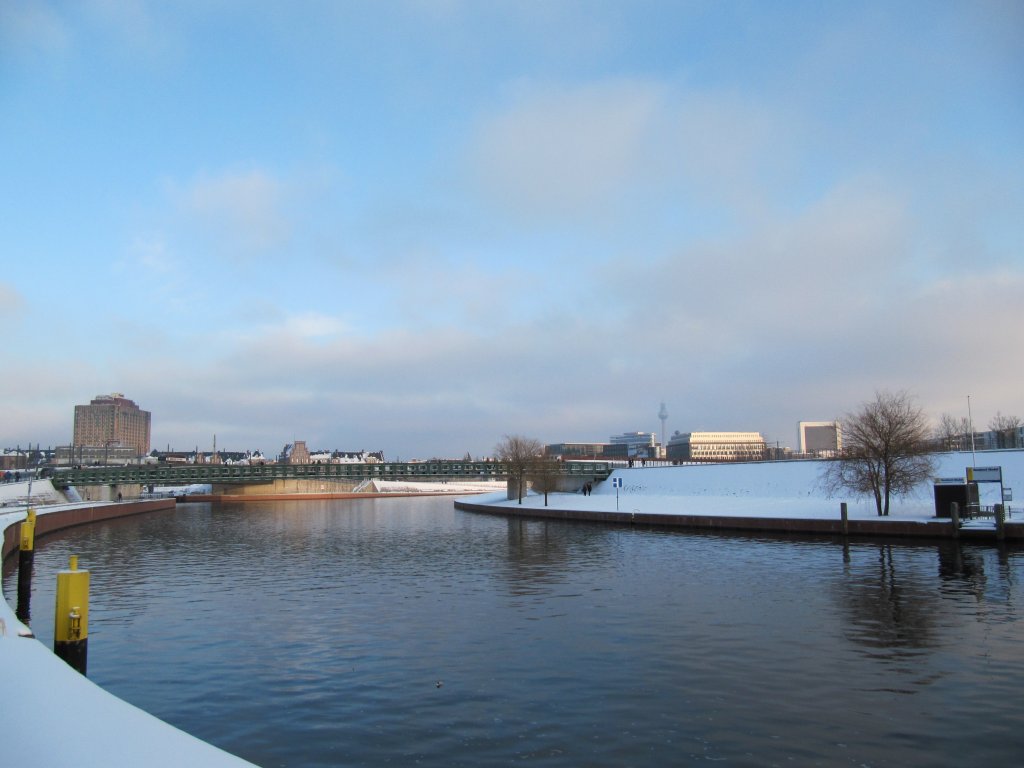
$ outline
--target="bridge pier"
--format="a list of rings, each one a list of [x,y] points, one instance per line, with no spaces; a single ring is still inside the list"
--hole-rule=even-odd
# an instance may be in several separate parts
[[[141,498],[143,487],[141,483],[118,483],[116,484],[96,484],[77,486],[79,494],[83,500],[109,502]]]

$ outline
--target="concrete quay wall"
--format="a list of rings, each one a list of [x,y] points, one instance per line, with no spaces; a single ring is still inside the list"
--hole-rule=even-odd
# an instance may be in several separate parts
[[[598,522],[623,525],[658,526],[719,531],[743,531],[761,533],[805,534],[835,536],[843,536],[842,522],[837,514],[836,519],[756,517],[619,512],[541,508],[533,506],[521,508],[455,500],[455,507],[462,510],[496,515],[548,519]],[[901,537],[949,539],[953,537],[952,521],[946,520],[930,520],[926,521],[892,520],[883,517],[869,520],[853,519],[847,522],[847,535],[857,537]],[[997,541],[996,531],[992,529],[960,528],[959,536],[962,540],[978,540]],[[1004,530],[1005,541],[1024,542],[1024,522],[1006,522]]]

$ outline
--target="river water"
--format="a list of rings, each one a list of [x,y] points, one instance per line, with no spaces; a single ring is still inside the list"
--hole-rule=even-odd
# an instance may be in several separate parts
[[[182,729],[266,768],[281,766],[660,766],[711,760],[730,765],[1018,765],[1024,755],[1024,549],[989,546],[771,538],[512,519],[456,511],[450,498],[195,505],[68,531],[43,540],[36,555],[32,628],[51,647],[54,576],[74,553],[92,574],[88,675],[99,685]],[[16,585],[8,560],[4,594],[13,605]]]

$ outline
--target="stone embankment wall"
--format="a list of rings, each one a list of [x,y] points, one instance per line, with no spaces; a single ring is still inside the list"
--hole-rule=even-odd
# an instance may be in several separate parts
[[[37,507],[38,514],[35,533],[37,540],[54,531],[95,522],[165,509],[172,509],[176,506],[174,499],[154,499],[125,502],[120,504],[109,504],[83,505],[49,511],[44,507]],[[16,522],[5,529],[2,553],[4,558],[19,548],[21,526],[21,522]]]

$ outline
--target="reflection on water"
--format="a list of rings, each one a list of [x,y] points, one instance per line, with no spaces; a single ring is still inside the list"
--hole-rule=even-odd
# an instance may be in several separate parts
[[[932,545],[714,535],[494,517],[457,512],[446,498],[200,505],[75,530],[43,541],[36,556],[33,628],[43,643],[52,644],[53,575],[74,551],[93,574],[89,676],[115,693],[202,738],[262,765],[496,765],[524,761],[547,766],[665,765],[703,758],[743,765],[800,764],[902,765],[1011,764],[1024,750],[1018,701],[1024,677],[1020,604],[1021,550],[946,543]],[[8,601],[17,586],[5,569]]]
[[[938,596],[931,587],[932,577],[899,567],[896,561],[902,553],[901,547],[886,542],[870,548],[878,553],[873,563],[868,559],[861,568],[849,569],[850,577],[836,584],[839,593],[836,602],[848,616],[848,637],[867,647],[894,652],[901,649],[926,649],[934,644],[933,622],[936,617]]]

